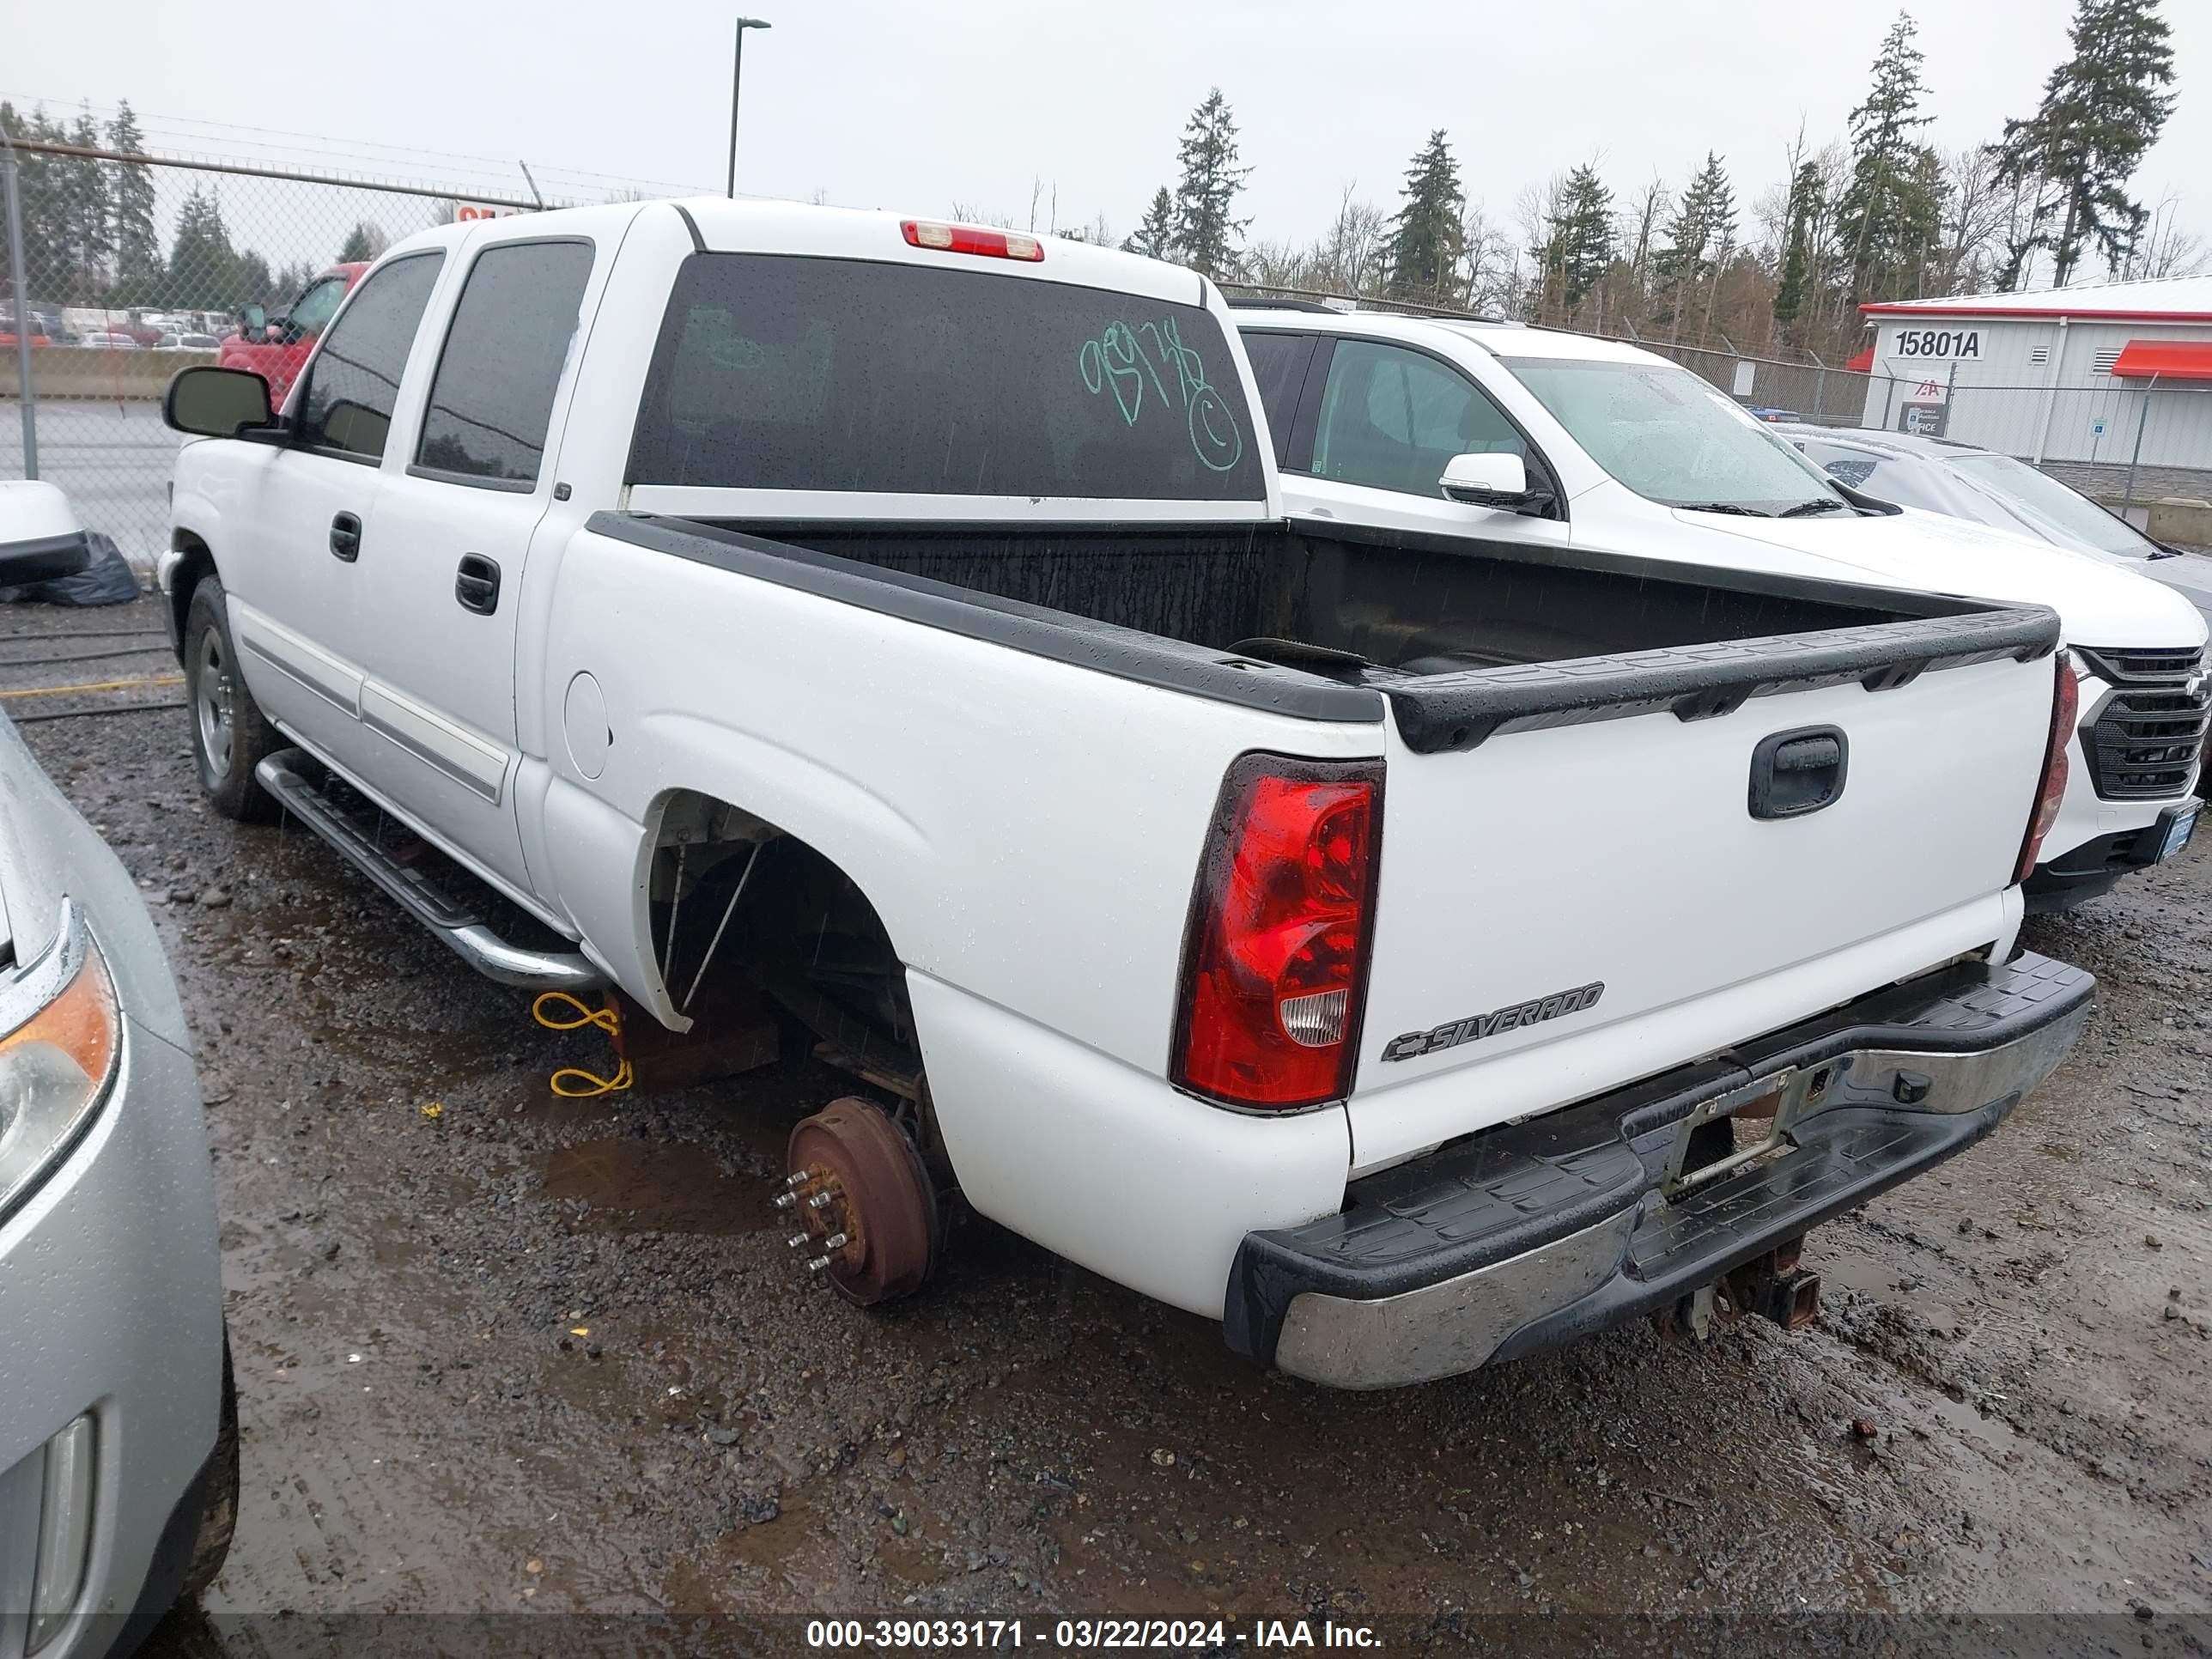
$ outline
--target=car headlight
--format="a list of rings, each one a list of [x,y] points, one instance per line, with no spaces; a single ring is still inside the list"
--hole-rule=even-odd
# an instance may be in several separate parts
[[[111,976],[72,900],[64,899],[52,946],[9,981],[0,981],[0,1218],[12,1211],[64,1156],[94,1115],[110,1086],[120,1052],[119,1016]]]

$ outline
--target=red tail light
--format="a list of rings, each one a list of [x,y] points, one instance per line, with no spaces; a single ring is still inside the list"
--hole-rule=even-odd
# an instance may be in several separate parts
[[[1239,758],[1226,777],[1197,887],[1187,943],[1173,1076],[1181,1085],[1228,1104],[1279,1110],[1313,1105],[1349,1092],[1372,924],[1372,897],[1379,845],[1381,775],[1376,765],[1311,763],[1255,753]]]
[[[2040,848],[2057,815],[2068,782],[2069,750],[2078,716],[2078,686],[2069,653],[2062,648],[2056,655],[2056,687],[2041,783],[2013,878],[2015,884],[2027,879],[2037,864]]]
[[[910,246],[1031,262],[1042,261],[1044,256],[1041,242],[1035,236],[1021,233],[939,222],[908,220],[901,222],[904,239]]]

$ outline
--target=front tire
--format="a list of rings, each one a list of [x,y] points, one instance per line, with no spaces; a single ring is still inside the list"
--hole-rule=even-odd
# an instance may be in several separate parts
[[[207,1497],[180,1595],[182,1601],[196,1601],[213,1583],[225,1563],[235,1531],[240,1481],[238,1405],[230,1349],[226,1331],[224,1340],[218,1439],[210,1464],[210,1476]]]
[[[258,708],[239,669],[237,649],[228,626],[224,590],[212,574],[196,585],[189,602],[184,634],[184,663],[192,746],[203,790],[216,811],[240,823],[274,823],[281,814],[280,805],[260,787],[253,771],[262,759],[283,746],[283,740]]]

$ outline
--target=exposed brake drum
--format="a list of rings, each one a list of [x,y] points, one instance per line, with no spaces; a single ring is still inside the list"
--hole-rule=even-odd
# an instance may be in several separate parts
[[[841,1296],[857,1305],[869,1305],[910,1294],[925,1281],[939,1254],[939,1215],[935,1188],[914,1144],[885,1112],[868,1100],[848,1096],[796,1124],[787,1142],[786,1188],[775,1200],[778,1210],[792,1214],[801,1224],[786,1241],[794,1251],[804,1251],[810,1273],[827,1278]]]

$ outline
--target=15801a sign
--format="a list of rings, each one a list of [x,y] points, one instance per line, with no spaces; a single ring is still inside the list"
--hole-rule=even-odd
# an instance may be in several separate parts
[[[1902,329],[1898,331],[1890,355],[1897,357],[1977,360],[1982,356],[1980,331],[1974,329]]]

